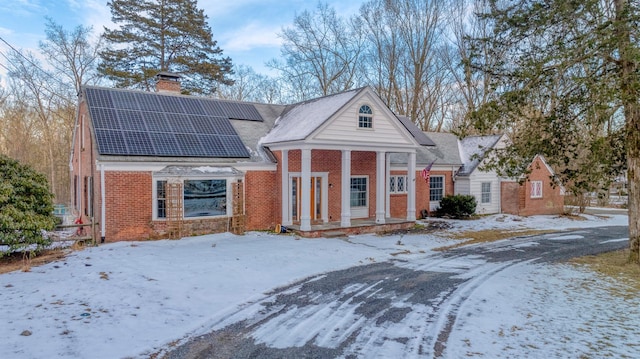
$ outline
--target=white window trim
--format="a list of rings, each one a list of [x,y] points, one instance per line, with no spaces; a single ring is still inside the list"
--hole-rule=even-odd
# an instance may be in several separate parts
[[[366,178],[366,193],[365,197],[366,201],[366,206],[350,207],[351,215],[351,219],[360,218],[369,218],[369,208],[370,204],[369,197],[371,189],[370,188],[371,183],[368,175],[354,175],[350,177],[350,179],[359,178]],[[351,194],[351,189],[349,189],[349,193]],[[351,201],[348,202],[351,203]]]
[[[406,175],[390,175],[389,178],[389,184],[391,187],[392,181],[392,177],[393,179],[393,188],[389,187],[389,193],[392,194],[407,194],[408,192],[407,180],[408,176]],[[397,187],[398,180],[399,178],[403,178],[404,184],[403,188],[404,187],[402,191],[397,190],[398,185]]]
[[[543,181],[530,181],[531,185],[531,189],[530,196],[532,198],[542,198],[543,196]]]
[[[233,215],[232,211],[233,207],[233,202],[232,183],[238,180],[236,177],[206,177],[195,176],[191,177],[182,177],[178,178],[172,177],[154,177],[152,181],[152,220],[157,221],[166,221],[166,218],[162,218],[158,217],[158,212],[157,181],[167,181],[167,183],[182,183],[184,192],[184,180],[207,180],[211,179],[224,180],[226,181],[226,198],[227,202],[226,209],[226,214],[222,215],[194,217],[184,217],[184,206],[183,209],[183,220],[187,221],[192,220],[209,219],[229,217]]]
[[[362,104],[358,107],[356,122],[356,129],[359,130],[372,131],[374,128],[374,120],[373,107],[370,105],[366,103]],[[371,127],[361,127],[360,124],[360,117],[362,116],[367,117],[369,118],[371,123]],[[360,110],[363,106],[367,106],[371,110],[372,114],[364,114],[360,112]]]
[[[446,183],[445,181],[446,179],[444,175],[432,175],[430,176],[429,187],[429,201],[432,202],[438,202],[441,200],[431,200],[431,181],[432,179],[437,177],[442,178],[442,193],[441,198],[443,198],[446,194],[446,190],[445,192],[446,187]]]
[[[482,204],[488,204],[492,202],[492,183],[490,182],[481,182],[480,202]],[[489,188],[488,192],[485,192],[483,186],[487,183]],[[488,201],[484,201],[484,195],[487,194],[488,196]]]

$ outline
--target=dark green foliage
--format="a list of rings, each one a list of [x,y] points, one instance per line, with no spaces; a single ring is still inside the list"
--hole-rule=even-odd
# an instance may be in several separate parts
[[[467,218],[475,213],[477,204],[475,197],[471,195],[446,195],[441,199],[439,207],[436,212],[436,216],[440,217],[463,218]]]
[[[53,196],[48,187],[48,183],[45,176],[18,162],[0,154],[0,243],[9,247],[8,252],[0,252],[1,255],[21,250],[32,253],[45,247],[51,243],[49,239],[43,236],[43,230],[52,230],[55,226],[56,219],[53,213]]]
[[[109,48],[101,53],[102,62],[99,67],[100,72],[115,83],[117,87],[138,88],[149,90],[153,89],[154,77],[160,72],[171,72],[182,75],[183,92],[209,94],[213,93],[220,84],[230,84],[234,83],[227,76],[232,74],[231,58],[222,58],[222,51],[212,37],[212,33],[203,10],[197,8],[197,0],[112,0],[107,3],[111,10],[113,22],[120,25],[119,29],[105,29],[103,36]]]
[[[633,23],[638,21],[639,9],[631,2],[627,2],[622,22],[617,24],[601,1],[527,0],[506,3],[492,0],[487,13],[480,15],[494,24],[494,37],[473,39],[475,49],[490,49],[503,55],[498,62],[474,62],[475,69],[492,74],[492,86],[498,96],[472,114],[476,129],[482,133],[507,132],[514,144],[496,155],[487,168],[512,177],[524,174],[526,166],[536,154],[543,154],[561,180],[572,192],[579,194],[607,189],[612,179],[626,169],[626,134],[624,130],[625,104],[621,90],[621,64],[619,24],[625,24],[635,31],[632,36],[639,34]],[[637,45],[633,51],[638,52]]]

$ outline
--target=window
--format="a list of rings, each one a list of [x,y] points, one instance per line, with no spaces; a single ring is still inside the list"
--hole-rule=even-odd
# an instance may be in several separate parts
[[[491,183],[489,182],[485,182],[481,183],[481,203],[491,203]]]
[[[166,188],[165,188],[167,181],[163,180],[156,182],[156,188],[157,214],[157,218],[166,218]]]
[[[440,201],[444,195],[444,176],[431,176],[429,181],[430,189],[430,201]]]
[[[542,198],[542,181],[531,181],[531,198]]]
[[[84,179],[84,214],[89,217],[93,217],[93,176],[85,176]]]
[[[182,201],[183,218],[222,216],[227,215],[227,179],[185,179],[182,183]],[[156,218],[161,219],[167,218],[167,180],[157,180],[155,183],[155,212]]]
[[[364,105],[360,107],[359,112],[358,124],[358,128],[372,128],[373,122],[372,110],[368,105]]]
[[[352,177],[351,180],[351,184],[350,201],[351,207],[367,207],[367,177]]]
[[[215,179],[217,180],[184,180],[184,217],[201,217],[227,215],[226,204],[227,197],[226,180]]]
[[[389,192],[392,194],[398,194],[407,193],[407,185],[406,187],[407,180],[407,176],[403,175],[399,175],[401,176],[390,176],[389,179]]]

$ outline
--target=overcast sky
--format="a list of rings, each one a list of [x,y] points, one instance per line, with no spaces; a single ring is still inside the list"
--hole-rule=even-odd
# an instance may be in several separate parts
[[[278,35],[282,28],[290,25],[295,15],[305,10],[313,10],[319,1],[289,0],[198,0],[198,7],[203,9],[208,17],[214,36],[225,55],[231,57],[235,65],[250,65],[258,72],[266,73],[264,62],[280,55],[280,41]],[[44,39],[44,29],[45,17],[49,17],[70,31],[78,25],[92,26],[97,35],[102,32],[104,26],[115,28],[110,21],[111,15],[106,0],[0,0],[0,37],[15,48],[36,50],[39,41]],[[335,9],[341,15],[349,16],[357,12],[363,0],[323,0]],[[7,60],[3,55],[7,53],[8,45],[0,40],[0,65],[7,66]],[[0,76],[5,76],[6,70],[0,66]]]

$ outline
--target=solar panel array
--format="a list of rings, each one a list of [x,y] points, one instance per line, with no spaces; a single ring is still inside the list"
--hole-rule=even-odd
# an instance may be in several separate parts
[[[107,155],[128,155],[151,156],[191,157],[244,158],[251,156],[231,124],[230,119],[236,119],[252,121],[264,121],[253,105],[200,98],[97,88],[86,88],[85,93],[90,114],[94,125],[99,153]]]

